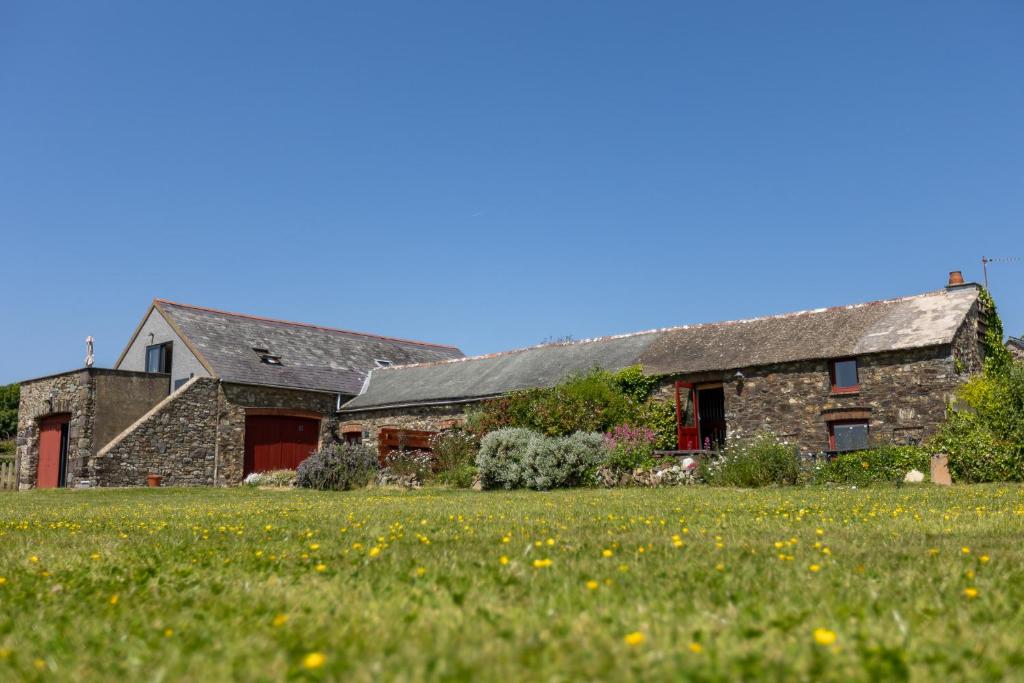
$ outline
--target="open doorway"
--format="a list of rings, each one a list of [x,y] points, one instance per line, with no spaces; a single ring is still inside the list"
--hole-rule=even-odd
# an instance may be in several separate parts
[[[698,405],[701,446],[704,450],[717,449],[725,445],[726,438],[725,399],[723,385],[698,387]]]

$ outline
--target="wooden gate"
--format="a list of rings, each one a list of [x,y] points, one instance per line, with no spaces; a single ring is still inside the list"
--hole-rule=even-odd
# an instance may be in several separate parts
[[[12,491],[18,489],[17,476],[17,458],[13,455],[0,455],[0,491],[8,490]]]

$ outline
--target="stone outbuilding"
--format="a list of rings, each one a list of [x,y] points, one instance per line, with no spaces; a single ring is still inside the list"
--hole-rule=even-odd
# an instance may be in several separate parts
[[[364,435],[364,441],[384,453],[399,446],[426,447],[432,434],[462,421],[467,408],[515,390],[555,385],[569,374],[597,367],[612,371],[635,365],[660,379],[659,396],[676,404],[678,449],[699,450],[717,447],[729,435],[751,435],[768,429],[806,452],[855,450],[876,442],[917,443],[928,437],[945,417],[948,403],[963,381],[982,367],[979,286],[954,282],[944,289],[910,297],[721,323],[691,325],[406,366],[374,369],[364,391],[340,409],[339,429]]]
[[[294,467],[319,446],[336,438],[336,410],[360,391],[371,368],[448,359],[464,355],[455,347],[259,317],[157,300],[149,308],[112,369],[83,369],[22,383],[17,443],[20,488],[87,485],[110,486],[144,485],[149,474],[159,474],[166,485],[218,485],[239,483],[250,472]]]
[[[1024,339],[1010,337],[1006,343],[1006,348],[1014,359],[1019,360],[1024,360]]]

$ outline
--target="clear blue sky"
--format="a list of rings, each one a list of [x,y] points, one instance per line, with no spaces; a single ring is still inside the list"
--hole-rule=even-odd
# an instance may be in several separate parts
[[[981,255],[1024,257],[1024,6],[1019,0],[944,2],[666,2],[662,3],[302,2],[31,2],[0,4],[0,228],[4,295],[0,299],[0,383],[80,366],[87,334],[97,337],[98,364],[111,365],[152,297],[459,345],[468,353],[492,352],[564,335],[583,337],[863,301],[940,288],[951,268],[979,280]],[[992,286],[1009,333],[1024,334],[1023,263],[992,266]]]

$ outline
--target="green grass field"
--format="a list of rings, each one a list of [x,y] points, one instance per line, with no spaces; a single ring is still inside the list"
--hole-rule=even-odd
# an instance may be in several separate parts
[[[804,488],[753,491],[701,488],[490,493],[440,490],[327,493],[233,489],[32,492],[0,495],[0,680],[339,680],[796,679],[1024,679],[1024,486],[1001,486],[846,489]]]

